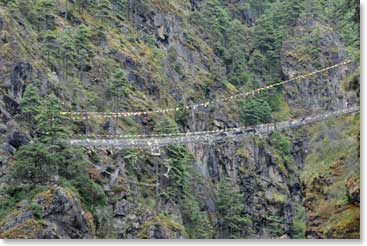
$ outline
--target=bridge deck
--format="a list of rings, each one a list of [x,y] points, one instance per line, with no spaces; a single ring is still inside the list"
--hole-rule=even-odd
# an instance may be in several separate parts
[[[222,130],[195,132],[184,133],[162,134],[156,137],[140,137],[113,139],[75,139],[65,140],[71,145],[87,147],[111,147],[120,149],[131,148],[156,148],[163,147],[168,145],[177,144],[202,143],[207,144],[214,142],[222,141],[228,139],[235,139],[262,134],[268,134],[274,131],[279,131],[291,128],[295,128],[315,122],[333,118],[341,115],[359,111],[359,106],[347,108],[340,110],[320,114],[313,116],[309,116],[291,120],[275,123],[263,124],[257,125],[254,127],[241,127]]]

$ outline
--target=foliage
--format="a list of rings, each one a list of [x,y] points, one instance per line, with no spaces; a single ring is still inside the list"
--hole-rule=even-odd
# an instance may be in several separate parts
[[[201,209],[199,203],[195,197],[194,197],[191,192],[185,194],[183,200],[182,215],[183,213],[184,224],[187,232],[190,238],[195,239],[209,239],[213,238],[214,234],[214,229],[209,220],[207,211]]]
[[[108,95],[112,96],[113,100],[113,109],[118,111],[121,106],[122,100],[124,98],[128,98],[129,95],[132,91],[132,87],[130,83],[129,83],[125,72],[121,69],[117,69],[112,75],[112,77],[109,82],[109,87],[107,91]]]
[[[250,59],[251,68],[259,75],[268,80],[277,80],[281,78],[280,63],[280,51],[283,40],[292,27],[296,24],[297,17],[299,16],[303,8],[303,1],[274,1],[265,11],[265,13],[258,19],[254,29],[253,38],[254,51]]]
[[[154,132],[165,133],[173,133],[177,131],[178,129],[176,124],[171,118],[163,116],[164,117],[159,117],[155,123],[154,130]]]
[[[218,221],[218,238],[243,238],[247,236],[252,233],[251,220],[244,212],[244,206],[242,194],[236,190],[235,185],[230,178],[222,178],[219,183],[217,187],[217,202],[216,202]]]
[[[41,218],[42,212],[42,206],[36,202],[31,202],[29,206],[29,208],[32,212],[33,216],[35,216],[35,218],[39,218],[37,219]]]
[[[41,143],[35,143],[23,146],[17,151],[15,155],[16,163],[11,169],[9,173],[10,177],[16,179],[25,181],[29,181],[34,185],[43,183],[49,181],[51,177],[57,173],[57,169],[56,162],[58,157],[52,154],[49,146]]]
[[[282,235],[284,232],[282,228],[282,220],[279,216],[270,214],[272,215],[270,215],[266,216],[265,221],[267,228],[269,228],[271,235],[276,238],[282,236]]]
[[[247,28],[239,21],[232,18],[229,14],[223,3],[221,1],[211,0],[204,3],[200,11],[193,14],[192,19],[193,23],[201,28],[202,32],[211,36],[212,46],[215,50],[217,55],[221,58],[226,66],[228,78],[229,82],[235,85],[240,86],[246,85],[250,78],[249,74],[246,70],[246,61],[249,45],[245,42],[247,38]]]
[[[21,201],[25,199],[29,200],[30,199],[36,194],[40,192],[44,191],[48,188],[44,186],[38,186],[36,187],[33,185],[18,184],[14,185],[7,184],[0,187],[0,220],[5,216],[9,214],[12,210],[16,209],[16,204]]]
[[[79,176],[77,177],[71,181],[72,185],[77,189],[81,197],[83,204],[85,204],[89,209],[93,211],[93,209],[97,206],[102,206],[106,205],[107,201],[107,199],[106,195],[103,190],[102,187],[97,184],[88,177],[86,176]]]
[[[89,164],[82,150],[68,147],[56,140],[68,137],[69,129],[64,118],[59,113],[65,105],[65,110],[116,111],[155,110],[164,101],[164,106],[173,107],[187,93],[192,93],[190,102],[211,99],[217,96],[259,86],[283,79],[280,61],[281,47],[300,16],[308,16],[317,21],[324,22],[339,33],[343,44],[347,46],[348,52],[358,63],[359,51],[359,2],[355,0],[326,0],[294,1],[273,0],[223,1],[217,0],[189,1],[67,0],[58,1],[48,0],[0,0],[1,10],[0,22],[2,47],[0,54],[5,61],[13,59],[29,61],[33,65],[32,85],[28,85],[20,102],[22,113],[29,123],[20,125],[21,129],[30,132],[34,142],[19,149],[6,165],[5,171],[14,185],[13,190],[0,191],[0,217],[15,208],[16,204],[42,185],[55,183],[69,186],[81,196],[84,206],[96,213],[96,207],[104,208],[107,198],[100,186],[87,176]],[[180,209],[185,227],[190,238],[214,238],[219,227],[213,229],[198,187],[198,181],[193,181],[196,170],[190,167],[194,157],[183,147],[170,147],[163,154],[164,161],[155,159],[141,150],[126,151],[125,159],[128,179],[149,183],[155,182],[154,164],[159,163],[162,182],[159,196],[167,202],[174,202]],[[231,182],[221,177],[217,195],[219,208],[218,214],[222,227],[220,237],[245,237],[251,234],[251,221],[239,201],[244,200]],[[273,116],[275,121],[289,118],[289,110],[282,93],[278,91],[256,99],[247,99],[239,102],[238,111],[230,112],[230,117],[239,112],[241,121],[247,125],[269,122]],[[308,135],[326,139],[323,147],[316,146],[317,151],[307,154],[304,179],[306,185],[321,173],[327,172],[336,159],[354,155],[355,144],[348,136],[356,134],[347,132],[343,141],[334,143],[332,138],[317,135],[313,132]],[[118,123],[119,132],[138,131],[139,125],[161,133],[170,133],[180,129],[188,129],[191,122],[187,111],[177,112],[175,120],[171,115],[154,117],[146,126],[145,118],[135,117],[121,119]],[[273,157],[283,173],[291,168],[285,157],[290,156],[290,143],[286,136],[276,132],[269,137]],[[265,217],[265,224],[269,225],[274,236],[279,236],[282,216],[276,214]],[[321,52],[317,46],[321,33],[316,30],[303,41],[310,43],[310,52],[314,54]],[[163,32],[169,32],[167,42],[163,43],[156,34],[157,11],[163,18]],[[302,216],[296,215],[291,232],[294,237],[301,237],[304,225]],[[127,196],[152,200],[156,189],[143,187],[136,193]],[[104,209],[97,224],[112,219],[112,211]],[[55,73],[56,80],[48,80],[44,74]],[[31,183],[32,188],[19,188],[23,183]],[[284,201],[284,196],[274,195],[275,200]],[[4,62],[4,75],[11,73]],[[102,162],[102,158],[89,159],[94,163]],[[35,85],[42,86],[41,98]],[[143,203],[145,208],[150,209],[155,205],[151,205]],[[242,165],[239,172],[249,172]],[[83,131],[82,127],[76,128],[76,134]],[[359,81],[355,79],[353,87],[359,86]],[[158,219],[163,223],[170,217]],[[186,8],[192,3],[192,12]],[[256,144],[264,144],[258,138]],[[342,153],[346,145],[348,153]]]
[[[64,124],[66,123],[66,118],[60,114],[62,110],[60,101],[55,95],[51,94],[46,97],[43,103],[41,113],[37,117],[37,121],[39,122],[38,127],[41,136],[43,136],[42,141],[45,142],[50,142],[55,145],[56,140],[65,138],[68,134],[68,126]]]
[[[270,121],[271,117],[271,108],[268,103],[264,100],[260,98],[257,99],[246,100],[239,101],[239,109],[241,121],[245,123],[247,125],[256,125],[262,123],[266,123]]]
[[[291,232],[291,237],[297,239],[301,239],[305,238],[305,225],[306,217],[305,210],[302,206],[298,205],[296,205],[295,208],[295,212],[292,225]]]
[[[271,145],[281,152],[282,156],[284,156],[286,157],[290,155],[290,143],[287,137],[285,136],[281,133],[277,131],[274,131],[270,136],[269,141]]]
[[[36,116],[38,116],[41,112],[41,98],[40,100],[38,89],[34,85],[30,84],[26,88],[20,102],[21,112],[25,115],[26,119],[30,125],[31,129],[32,127],[33,129],[38,122],[36,122]]]

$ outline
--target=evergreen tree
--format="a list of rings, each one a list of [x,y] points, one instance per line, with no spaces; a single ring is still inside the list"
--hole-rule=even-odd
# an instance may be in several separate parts
[[[84,25],[80,25],[76,33],[74,38],[75,40],[75,46],[79,63],[78,65],[79,73],[79,78],[82,82],[83,80],[83,72],[88,64],[89,58],[92,53],[92,49],[89,40],[90,40],[90,36],[88,28]]]
[[[111,13],[111,4],[109,0],[99,0],[97,3],[98,9],[97,16],[99,19],[101,24],[104,23],[109,20]]]
[[[239,104],[239,108],[241,120],[248,126],[251,125],[256,125],[262,123],[266,123],[270,121],[271,117],[271,108],[267,102],[268,101],[266,101],[262,99],[252,99],[250,100],[240,101]]]
[[[21,110],[26,119],[29,124],[30,128],[32,129],[36,126],[37,122],[36,119],[41,112],[41,101],[40,99],[38,89],[33,85],[31,84],[26,87],[23,96],[20,101],[20,104]]]
[[[78,9],[78,11],[82,16],[83,14],[85,9],[87,8],[88,4],[88,2],[91,0],[75,0],[74,4],[75,4]]]
[[[42,30],[46,30],[49,29],[49,25],[50,23],[48,22],[50,18],[48,17],[51,15],[51,11],[53,10],[55,5],[55,1],[53,0],[39,0],[41,1],[36,1],[34,7],[36,12],[35,16],[36,20],[35,20],[38,31]]]
[[[164,133],[173,133],[177,131],[177,125],[171,118],[162,116],[164,117],[160,117],[155,124],[154,129],[155,132]]]
[[[72,68],[77,57],[75,49],[75,45],[73,39],[71,35],[71,30],[67,29],[58,36],[58,42],[60,46],[59,49],[59,58],[61,59],[61,63],[59,66],[61,71],[62,70],[63,72],[63,79],[67,80],[70,66]]]
[[[220,179],[217,189],[217,201],[216,208],[217,206],[218,228],[218,238],[242,238],[247,236],[252,233],[252,229],[251,225],[252,223],[251,219],[247,217],[244,213],[244,207],[243,198],[240,192],[236,189],[234,184],[231,179],[227,178]]]
[[[55,70],[56,64],[53,63],[54,60],[51,58],[56,58],[58,54],[57,55],[59,45],[57,41],[57,37],[55,33],[51,31],[47,31],[43,33],[43,40],[42,44],[41,51],[46,58],[48,65],[53,69],[51,70]]]
[[[55,95],[51,94],[52,95],[47,96],[43,104],[42,111],[38,118],[39,126],[39,130],[42,135],[44,135],[43,141],[50,142],[55,145],[56,140],[61,139],[66,137],[68,130],[67,125],[65,125],[66,120],[67,119],[60,114],[61,110],[62,112],[61,104],[59,100]]]
[[[35,185],[49,181],[51,176],[57,173],[57,168],[55,164],[55,160],[56,156],[51,153],[48,146],[44,144],[40,143],[36,143],[23,146],[16,152],[15,157],[16,163],[10,170],[9,174],[11,178],[19,179],[23,180],[30,181]]]
[[[112,79],[110,81],[110,93],[113,98],[113,109],[116,110],[121,106],[122,98],[127,97],[128,95],[131,91],[131,86],[128,81],[127,77],[125,73],[122,69],[119,69],[115,71],[116,72],[112,75]]]
[[[214,232],[213,228],[209,220],[207,211],[201,211],[199,202],[195,198],[190,191],[184,196],[182,212],[185,226],[187,232],[190,238],[195,239],[209,239],[213,238]]]
[[[90,48],[89,39],[90,41],[90,36],[88,28],[83,24],[79,26],[75,35],[75,46],[77,51],[83,50],[83,49],[88,51]]]

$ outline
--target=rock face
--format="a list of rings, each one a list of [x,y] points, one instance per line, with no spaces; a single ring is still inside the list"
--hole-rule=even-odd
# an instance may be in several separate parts
[[[301,150],[300,155],[293,153],[297,162],[303,168],[302,194],[306,211],[306,223],[305,234],[306,238],[354,238],[358,233],[359,227],[355,224],[360,220],[356,218],[359,208],[359,191],[356,179],[349,177],[358,164],[357,155],[345,154],[343,146],[349,142],[353,146],[359,146],[350,138],[343,138],[339,132],[348,130],[348,123],[342,126],[337,125],[329,130],[322,122],[314,134],[310,134],[309,129],[304,129],[300,141],[294,142],[297,149]],[[349,56],[338,35],[325,23],[304,17],[298,20],[298,24],[295,26],[291,36],[284,41],[281,54],[281,61],[283,73],[289,78],[348,60]],[[351,64],[299,81],[284,85],[285,96],[295,116],[302,115],[306,111],[334,110],[356,104],[358,95],[354,92],[346,92],[343,87],[343,81],[354,69],[355,64]],[[308,48],[313,42],[317,43],[317,50]],[[349,202],[346,204],[340,201],[345,194]],[[328,148],[333,152],[323,152],[324,154],[317,153]],[[297,147],[297,142],[302,142],[303,148]],[[317,175],[313,175],[316,171]]]
[[[0,222],[0,234],[1,238],[17,238],[32,239],[36,238],[45,239],[63,239],[88,238],[93,238],[94,234],[93,221],[90,214],[84,212],[79,201],[71,191],[58,187],[51,187],[48,191],[37,194],[32,200],[31,202],[24,201],[19,204],[17,211],[7,216],[4,220]]]
[[[10,77],[10,79],[6,85],[8,88],[10,96],[11,95],[15,98],[19,98],[21,97],[26,85],[30,83],[31,82],[32,70],[32,66],[30,63],[26,62],[20,62],[15,65],[14,70]]]
[[[9,114],[13,116],[19,113],[20,113],[20,108],[19,103],[10,97],[6,95],[3,96],[3,101],[5,105],[5,108],[8,113]],[[5,118],[6,117],[6,113],[4,113]]]
[[[295,25],[284,31],[280,51],[266,40],[260,49],[253,43],[254,34],[266,37],[272,26],[256,30],[257,21],[264,23],[269,18],[277,19],[294,13],[279,12],[269,16],[267,8],[277,1],[256,1],[236,0],[214,1],[192,0],[188,1],[128,0],[111,2],[108,6],[96,7],[88,1],[58,1],[54,4],[42,4],[33,10],[33,6],[26,2],[16,10],[0,6],[0,178],[4,178],[15,161],[13,155],[20,147],[38,140],[27,135],[28,126],[21,118],[20,100],[27,85],[31,83],[38,87],[42,101],[48,94],[55,94],[62,102],[63,110],[112,111],[110,84],[116,69],[123,69],[127,78],[125,95],[120,99],[119,111],[140,111],[188,105],[246,91],[259,86],[273,74],[268,74],[260,79],[257,69],[263,67],[269,57],[263,57],[261,49],[270,49],[273,60],[284,79],[290,78],[336,64],[350,58],[340,36],[325,22],[309,15],[301,15]],[[346,124],[343,120],[317,124],[283,134],[286,141],[283,151],[278,148],[280,143],[266,135],[214,143],[191,144],[172,150],[171,146],[161,149],[161,156],[154,156],[145,150],[81,149],[89,169],[86,178],[101,189],[108,203],[87,209],[89,204],[82,204],[76,191],[60,187],[47,187],[45,191],[18,203],[15,210],[0,221],[0,237],[9,238],[189,238],[201,225],[201,233],[213,238],[218,237],[221,224],[218,202],[218,183],[228,178],[240,195],[240,204],[245,206],[237,216],[248,221],[248,238],[294,238],[297,231],[299,237],[316,238],[358,237],[360,196],[359,180],[355,174],[358,161],[352,149],[344,150],[357,143],[346,135],[355,134],[354,118],[346,118]],[[170,131],[169,120],[182,132],[221,129],[237,127],[245,123],[238,110],[240,103],[234,102],[218,103],[195,110],[185,110],[165,115],[139,116],[81,120],[71,127],[75,134],[122,134]],[[354,104],[357,100],[353,92],[345,92],[343,84],[356,65],[352,64],[288,84],[259,98],[276,100],[277,92],[287,112],[286,119],[325,110],[333,110]],[[194,18],[207,23],[197,28]],[[220,27],[214,34],[205,26]],[[274,112],[272,120],[278,120],[276,106]],[[202,16],[209,7],[211,16]],[[236,39],[247,44],[241,48]],[[103,5],[107,1],[94,1]],[[359,87],[357,78],[354,87]],[[192,202],[185,206],[186,199]],[[161,129],[156,126],[162,121]]]
[[[263,141],[255,138],[255,139],[238,140],[231,143],[226,143],[209,146],[203,149],[202,146],[191,146],[196,156],[196,162],[197,168],[205,178],[213,182],[217,182],[220,177],[227,175],[236,183],[241,191],[244,195],[243,202],[246,206],[246,214],[250,216],[254,222],[255,233],[256,237],[263,238],[271,238],[280,236],[284,234],[290,234],[291,227],[293,222],[293,207],[295,202],[301,200],[300,181],[296,175],[300,170],[294,160],[289,161],[278,159],[276,151],[267,141]],[[213,201],[212,192],[205,192],[203,200],[206,200],[210,212],[215,215],[216,207],[210,206]],[[274,235],[273,221],[274,218],[282,222],[276,225],[280,232]],[[212,184],[207,184],[207,187],[212,187]]]
[[[310,18],[303,17],[299,20],[290,37],[285,40],[282,47],[281,56],[281,64],[283,73],[289,78],[295,77],[301,75],[345,61],[350,59],[345,48],[341,42],[338,36],[330,27],[323,23]],[[356,99],[353,93],[346,94],[342,87],[341,83],[353,69],[354,64],[347,66],[342,66],[327,72],[285,85],[285,95],[289,104],[292,108],[292,112],[296,112],[296,115],[301,115],[305,109],[316,111],[322,109],[333,110],[345,107],[355,103]],[[310,45],[316,45],[317,48],[310,48]]]
[[[6,140],[4,141],[16,149],[31,142],[32,141],[30,137],[23,133],[21,132],[15,131],[8,135],[8,136]]]

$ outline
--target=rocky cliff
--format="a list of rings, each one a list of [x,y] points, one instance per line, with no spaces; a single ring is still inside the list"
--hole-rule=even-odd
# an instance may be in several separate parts
[[[120,150],[114,149],[72,149],[60,140],[86,134],[135,134],[203,131],[285,120],[359,104],[359,40],[353,39],[359,32],[357,1],[339,1],[332,4],[319,0],[294,2],[290,1],[174,1],[106,0],[94,1],[38,0],[33,3],[23,0],[0,0],[0,143],[0,237],[9,238],[359,238],[359,116],[351,115],[284,132],[219,142],[165,147],[158,157],[143,149]],[[327,67],[350,59],[354,60],[351,64],[270,90],[257,96],[214,104],[199,110],[183,110],[175,113],[103,119],[69,119],[60,117],[58,111],[145,111],[168,107],[184,106],[246,91]],[[332,13],[338,11],[342,18],[336,18]]]

